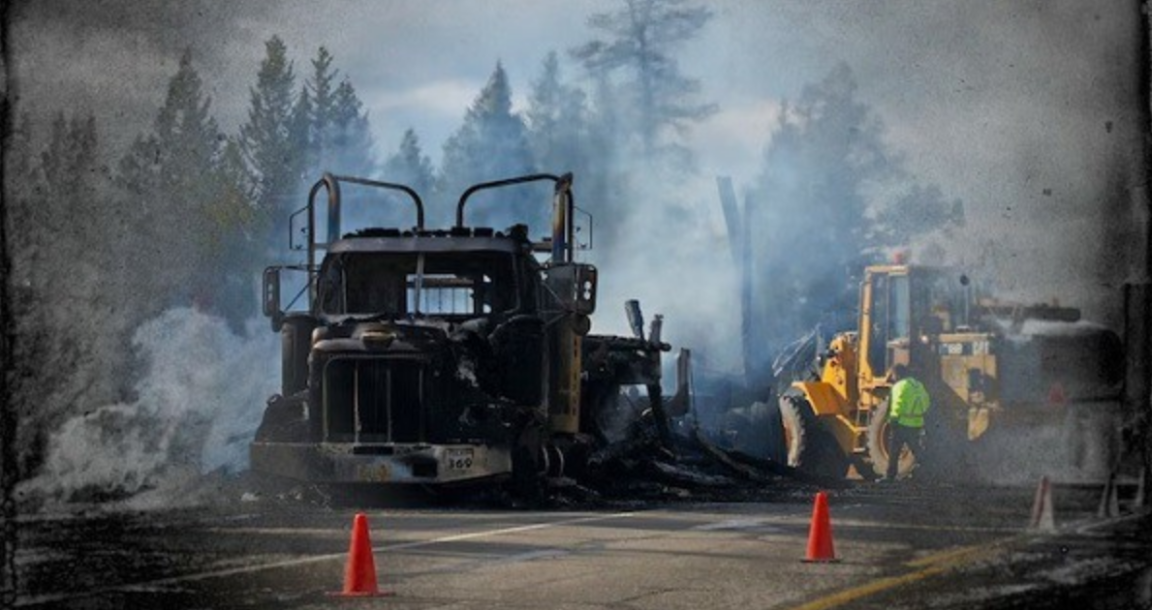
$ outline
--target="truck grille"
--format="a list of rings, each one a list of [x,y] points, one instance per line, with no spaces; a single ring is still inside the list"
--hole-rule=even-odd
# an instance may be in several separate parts
[[[325,366],[323,382],[323,398],[326,440],[341,442],[426,442],[424,418],[425,404],[425,364],[417,360],[352,357],[340,357],[329,361]]]

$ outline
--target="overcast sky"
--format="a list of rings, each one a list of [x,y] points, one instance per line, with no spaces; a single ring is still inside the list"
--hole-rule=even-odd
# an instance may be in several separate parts
[[[821,80],[839,61],[848,63],[860,84],[859,95],[886,124],[886,137],[923,182],[939,184],[947,197],[965,200],[970,225],[952,248],[963,250],[992,237],[1014,265],[1004,274],[1022,278],[1025,293],[1043,298],[1097,287],[1106,293],[1130,276],[1130,260],[1116,256],[1136,249],[1143,180],[1139,178],[1138,3],[1065,1],[767,2],[748,0],[715,3],[715,18],[680,58],[685,73],[702,79],[705,100],[717,102],[721,111],[691,134],[704,177],[730,173],[740,185],[753,179],[783,100],[797,97],[805,84]],[[413,126],[434,159],[498,60],[503,61],[521,105],[547,51],[562,52],[590,38],[586,17],[617,5],[606,0],[538,1],[393,0],[388,2],[224,2],[96,0],[79,2],[41,1],[22,4],[10,26],[16,108],[36,113],[57,110],[95,111],[103,133],[120,146],[151,122],[182,49],[191,47],[222,127],[232,132],[243,119],[265,39],[278,33],[289,46],[302,78],[318,45],[327,45],[366,103],[381,157],[395,149],[403,130]],[[566,75],[578,78],[580,70],[565,60]]]

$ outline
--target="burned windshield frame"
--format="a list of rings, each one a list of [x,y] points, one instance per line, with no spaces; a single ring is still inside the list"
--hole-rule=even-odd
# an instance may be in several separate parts
[[[425,316],[467,318],[515,312],[520,308],[520,294],[516,273],[515,256],[510,252],[464,252],[383,253],[371,252],[343,253],[329,257],[323,265],[318,278],[317,313],[324,315],[407,317]],[[423,279],[416,278],[422,265]],[[421,290],[418,301],[415,292]],[[415,309],[419,301],[420,311]]]

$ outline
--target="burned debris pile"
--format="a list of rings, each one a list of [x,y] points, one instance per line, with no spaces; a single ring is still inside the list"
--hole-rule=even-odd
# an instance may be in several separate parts
[[[740,450],[718,445],[700,428],[693,413],[668,421],[670,436],[663,441],[653,410],[646,410],[641,417],[632,422],[623,438],[608,444],[590,455],[585,473],[577,481],[584,491],[604,500],[632,501],[736,501],[782,497],[795,493],[804,493],[814,486],[844,486],[844,482],[804,473],[775,460],[756,456]],[[564,484],[550,486],[555,502],[569,499]]]

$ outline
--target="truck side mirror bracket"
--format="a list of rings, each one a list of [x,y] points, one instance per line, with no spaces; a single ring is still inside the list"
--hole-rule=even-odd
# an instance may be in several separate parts
[[[549,265],[544,273],[544,278],[559,306],[568,312],[583,315],[590,315],[595,311],[597,290],[597,271],[594,265],[583,263],[562,263]]]
[[[280,299],[280,267],[272,266],[264,269],[262,287],[262,306],[263,314],[270,318],[273,331],[278,333],[282,326],[284,314],[281,308]]]
[[[575,277],[576,281],[575,292],[576,309],[583,314],[590,314],[595,311],[597,296],[597,271],[595,267],[589,264],[577,264],[575,266]]]

